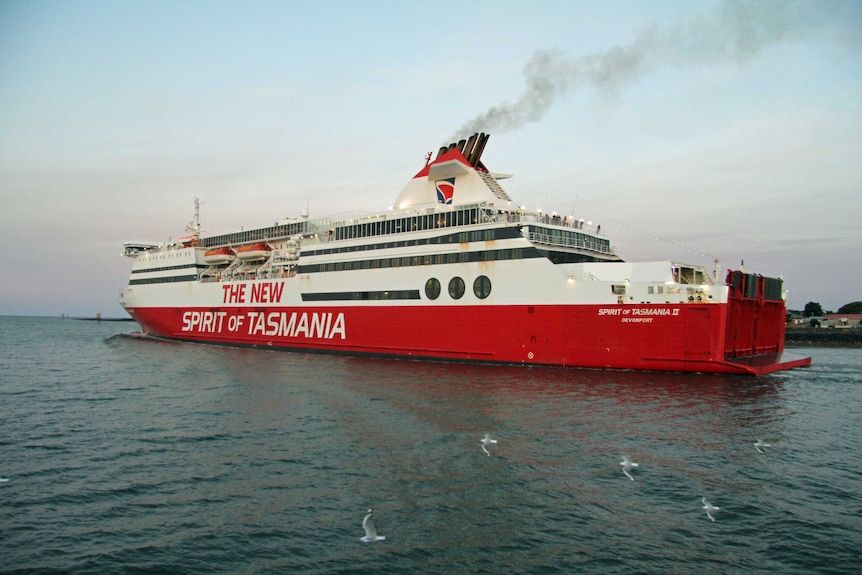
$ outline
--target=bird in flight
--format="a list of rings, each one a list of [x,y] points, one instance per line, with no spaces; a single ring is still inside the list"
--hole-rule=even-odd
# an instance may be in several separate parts
[[[766,452],[762,449],[771,447],[771,445],[767,443],[763,440],[759,439],[753,444],[757,451],[763,454],[765,454]]]
[[[497,440],[491,438],[490,434],[486,433],[483,438],[481,442],[481,446],[483,451],[490,457],[490,453],[486,448],[493,444],[497,444]]]
[[[719,511],[720,511],[720,507],[714,506],[710,503],[708,501],[704,496],[702,499],[703,507],[706,511],[706,513],[710,520],[714,522],[715,520],[714,514]]]
[[[624,454],[623,459],[618,465],[622,466],[623,473],[633,481],[635,481],[635,479],[631,472],[632,468],[636,468],[640,465],[637,463],[632,462],[630,456]]]
[[[363,542],[370,543],[385,540],[385,536],[380,536],[378,535],[372,519],[372,510],[369,509],[363,520],[362,524],[366,535],[360,539]]]

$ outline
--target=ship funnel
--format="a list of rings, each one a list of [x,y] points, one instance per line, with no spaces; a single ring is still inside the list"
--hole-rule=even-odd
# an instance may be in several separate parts
[[[490,135],[482,133],[475,133],[467,139],[456,142],[440,147],[437,156],[435,160],[440,158],[447,152],[454,149],[459,150],[467,160],[470,165],[474,167],[478,165]]]
[[[467,159],[471,166],[475,167],[479,164],[481,157],[490,135],[482,133],[477,135],[477,140],[474,148],[471,154]]]
[[[470,136],[463,150],[463,155],[469,160],[475,146],[479,134],[475,134]]]

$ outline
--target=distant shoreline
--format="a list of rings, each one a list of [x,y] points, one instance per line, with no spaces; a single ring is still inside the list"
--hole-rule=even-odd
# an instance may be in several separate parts
[[[64,319],[72,319],[82,321],[90,321],[117,322],[133,322],[136,321],[132,318],[111,318],[83,317],[68,317],[68,316]]]
[[[855,348],[862,347],[862,329],[854,328],[846,329],[824,328],[788,328],[785,333],[785,345],[789,346],[808,347],[840,347]]]

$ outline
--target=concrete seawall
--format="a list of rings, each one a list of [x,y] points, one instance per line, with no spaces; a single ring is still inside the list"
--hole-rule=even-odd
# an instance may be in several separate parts
[[[856,328],[846,329],[824,328],[787,328],[785,335],[785,345],[789,347],[796,346],[844,347],[862,347],[862,329]]]

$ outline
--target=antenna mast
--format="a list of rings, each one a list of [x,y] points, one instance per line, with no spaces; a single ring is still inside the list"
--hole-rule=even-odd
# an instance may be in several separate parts
[[[200,202],[198,197],[194,197],[194,216],[192,221],[187,224],[186,230],[195,240],[199,240],[201,226],[200,225]]]

